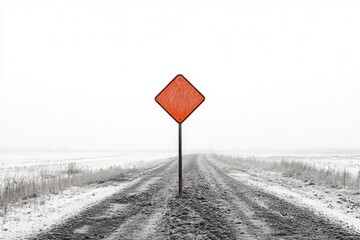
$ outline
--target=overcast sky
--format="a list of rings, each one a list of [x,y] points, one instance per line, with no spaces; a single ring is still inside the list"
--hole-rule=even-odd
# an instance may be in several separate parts
[[[175,75],[181,73],[206,96],[206,100],[183,124],[184,150],[288,149],[345,148],[360,148],[360,0],[291,0],[205,1],[91,0],[33,0],[29,1],[3,0],[1,8],[0,148],[55,149],[62,148],[92,150],[177,150],[177,124],[153,99]]]

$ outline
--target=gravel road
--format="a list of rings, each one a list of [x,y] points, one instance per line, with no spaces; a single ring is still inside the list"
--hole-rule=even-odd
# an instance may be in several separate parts
[[[184,194],[181,198],[177,198],[177,160],[172,160],[158,168],[147,171],[140,180],[131,185],[127,188],[76,216],[40,235],[36,236],[36,239],[140,239],[327,239],[360,239],[360,234],[349,231],[315,214],[310,210],[293,205],[277,197],[248,186],[232,178],[229,173],[230,166],[226,166],[213,157],[205,155],[189,155],[183,157]]]

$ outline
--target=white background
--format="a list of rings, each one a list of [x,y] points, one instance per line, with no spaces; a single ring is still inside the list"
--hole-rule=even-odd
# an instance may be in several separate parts
[[[184,74],[205,96],[206,100],[183,125],[184,150],[289,149],[344,148],[360,148],[360,0],[287,0],[211,1],[81,0],[35,0],[29,1],[3,0],[1,7],[0,145],[0,149],[57,149],[61,148],[91,150],[175,150],[177,146],[177,123],[153,101],[160,90],[178,73]]]

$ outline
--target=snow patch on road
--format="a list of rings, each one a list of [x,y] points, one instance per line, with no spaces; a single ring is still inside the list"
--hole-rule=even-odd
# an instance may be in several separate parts
[[[74,231],[75,233],[84,234],[88,233],[90,229],[90,226],[88,225],[84,225],[86,226],[82,226],[82,227],[77,229]]]
[[[321,200],[316,196],[322,196],[325,194],[319,191],[318,188],[316,192],[314,186],[311,192],[304,190],[300,188],[295,189],[290,186],[288,187],[279,185],[273,181],[271,181],[260,176],[256,176],[242,172],[236,172],[231,174],[235,179],[252,186],[282,198],[294,204],[304,207],[309,208],[313,211],[330,219],[340,224],[344,224],[358,232],[360,232],[360,217],[355,214],[351,214],[348,209],[344,209],[336,203],[339,203],[338,199],[334,198],[334,196],[332,200],[329,200],[329,196]],[[291,181],[289,178],[287,181]]]
[[[95,217],[89,217],[89,219],[97,220],[101,220],[109,218],[111,218],[116,215],[119,214],[117,213],[123,211],[131,204],[114,203],[112,203],[109,207],[105,212],[105,213]]]
[[[137,194],[145,191],[148,190],[151,185],[155,183],[161,179],[161,177],[154,177],[152,178],[151,178],[143,184],[138,188],[137,187],[136,193],[133,194]]]

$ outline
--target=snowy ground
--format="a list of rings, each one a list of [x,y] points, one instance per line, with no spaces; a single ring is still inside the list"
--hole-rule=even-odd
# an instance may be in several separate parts
[[[65,220],[121,190],[134,184],[139,181],[142,177],[130,176],[137,178],[127,182],[119,181],[111,181],[100,184],[94,184],[84,187],[73,187],[57,194],[50,194],[42,195],[34,199],[24,200],[13,206],[8,210],[5,216],[0,216],[0,239],[26,239],[34,234],[45,231],[55,224]],[[170,154],[163,153],[159,153],[112,155],[104,155],[104,153],[78,153],[74,154],[1,154],[2,161],[1,173],[8,177],[21,177],[26,175],[26,170],[30,169],[29,174],[35,176],[40,173],[37,168],[47,169],[47,171],[61,171],[62,165],[66,166],[70,162],[76,162],[81,167],[94,170],[114,166],[121,166],[125,168],[131,168],[134,164],[140,166],[156,167],[166,161]],[[14,174],[13,169],[19,169]],[[149,171],[144,169],[144,172]]]
[[[350,197],[349,192],[337,189],[326,194],[321,187],[294,179],[268,172],[257,172],[252,169],[242,169],[238,166],[224,162],[222,156],[197,154],[184,156],[183,161],[184,192],[181,197],[177,197],[177,160],[173,159],[157,169],[146,174],[135,184],[113,195],[106,200],[89,208],[64,222],[58,224],[47,232],[36,235],[37,239],[154,239],[158,240],[167,239],[267,239],[271,240],[288,239],[318,239],[324,240],[347,239],[360,239],[358,228],[356,197]],[[337,201],[341,201],[350,206],[343,209],[336,205]],[[347,215],[343,211],[352,207],[355,215]]]
[[[336,222],[354,229],[355,231],[360,232],[360,192],[358,192],[336,189],[329,189],[322,186],[309,185],[299,180],[283,177],[279,174],[275,174],[260,172],[250,174],[241,172],[234,172],[233,175],[235,179],[252,186],[275,195],[297,205],[310,209],[318,214],[331,219]]]
[[[0,217],[1,223],[1,239],[5,239],[9,240],[16,239],[25,239],[40,232],[48,230],[52,225],[65,220],[70,217],[95,204],[139,180],[137,179],[130,182],[122,183],[107,183],[99,185],[92,185],[81,188],[75,187],[62,192],[58,195],[50,194],[42,196],[35,200],[39,203],[37,204],[30,203],[26,204],[23,203],[13,209],[4,217]]]
[[[280,213],[272,209],[268,195],[258,194],[264,192],[279,197],[279,204],[285,201],[301,208],[308,209],[315,213],[320,218],[329,219],[333,222],[360,234],[360,191],[328,187],[286,176],[279,172],[270,172],[258,169],[243,169],[239,166],[227,164],[216,158],[216,154],[206,156],[190,157],[184,166],[185,186],[190,194],[194,191],[195,200],[194,205],[200,199],[202,204],[196,205],[201,213],[206,207],[208,196],[219,190],[219,195],[214,196],[214,201],[221,197],[229,195],[229,202],[226,206],[231,209],[232,203],[235,210],[229,213],[233,214],[238,213],[237,205],[241,206],[244,216],[248,215],[252,205],[259,207],[267,214],[260,214],[255,218],[249,216],[249,221],[257,224],[260,220],[264,225],[266,216]],[[72,188],[56,195],[52,194],[41,196],[35,200],[38,204],[33,204],[24,202],[7,213],[6,217],[0,216],[0,239],[24,239],[33,234],[47,231],[52,226],[72,217],[86,209],[98,204],[104,199],[124,189],[133,188],[138,192],[154,191],[153,185],[161,185],[158,191],[164,191],[163,202],[171,201],[168,205],[162,203],[157,205],[165,212],[167,206],[174,207],[178,203],[169,197],[173,192],[177,169],[176,160],[161,171],[155,172],[144,178],[134,176],[133,180],[126,182],[120,182],[112,181],[80,188]],[[355,173],[360,170],[360,162],[359,155],[309,155],[277,156],[257,156],[256,159],[266,159],[270,161],[302,161],[320,167],[351,170]],[[171,156],[164,154],[148,154],[147,157],[138,155],[117,155],[91,154],[87,155],[83,153],[78,155],[68,155],[62,159],[64,165],[77,160],[78,165],[86,167],[86,157],[88,157],[88,166],[96,169],[107,166],[106,159],[114,159],[114,163],[120,163],[123,158],[122,164],[130,166],[138,159],[148,163],[159,163],[162,161],[150,161],[158,158]],[[30,168],[37,162],[39,167],[46,159],[45,155],[35,156],[35,158],[28,157],[26,162]],[[290,208],[288,215],[279,215],[280,218],[296,217],[296,211],[292,212]],[[71,234],[85,234],[90,231],[80,228]],[[200,171],[206,177],[201,186],[198,176]],[[208,192],[199,198],[199,187],[203,187]],[[260,233],[239,229],[250,236]],[[256,195],[242,199],[243,196],[252,192]],[[259,196],[266,196],[265,200],[259,200]],[[60,160],[55,155],[52,162]],[[122,213],[121,209],[115,209],[116,213]],[[338,231],[327,227],[327,231]],[[163,180],[158,180],[161,175],[165,176]],[[154,210],[153,206],[143,205],[153,209],[149,213]],[[118,205],[110,205],[110,210]],[[268,234],[277,233],[273,229]],[[227,178],[227,173],[233,180]],[[239,191],[244,191],[238,197]],[[138,219],[144,219],[143,214]],[[157,196],[155,193],[148,196]],[[205,217],[211,212],[206,212]],[[2,165],[2,171],[6,168]],[[154,200],[152,204],[159,202]],[[130,206],[122,206],[130,209]],[[232,214],[229,218],[233,220]],[[250,198],[252,202],[247,202]],[[224,212],[223,217],[227,216]]]
[[[258,169],[243,169],[235,167],[230,170],[234,178],[250,186],[258,188],[268,193],[273,194],[294,204],[310,209],[318,214],[349,227],[360,233],[360,191],[326,186],[290,177],[280,172],[271,172]],[[307,163],[319,168],[325,169],[329,168],[341,171],[345,170],[352,174],[357,175],[360,170],[360,154],[314,155],[302,155],[274,156],[255,156],[255,160],[276,161],[294,161]]]

